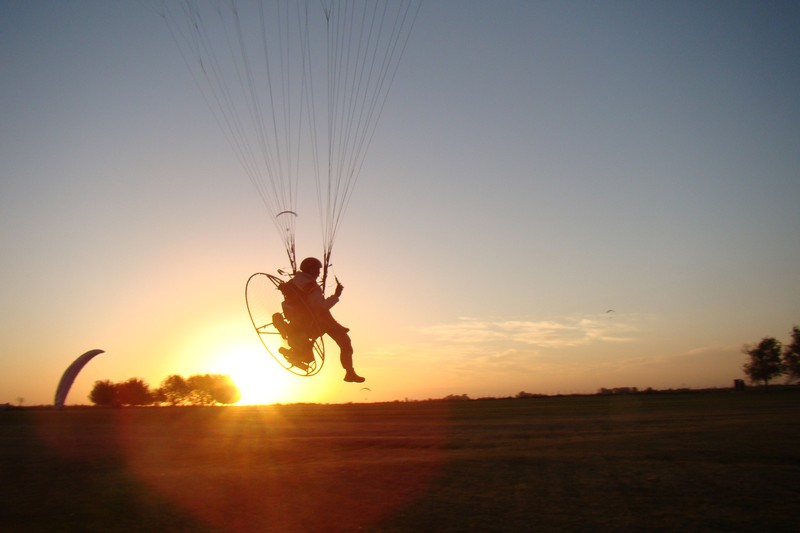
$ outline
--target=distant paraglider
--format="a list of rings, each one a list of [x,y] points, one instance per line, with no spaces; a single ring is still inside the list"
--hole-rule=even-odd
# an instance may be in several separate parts
[[[56,389],[54,404],[56,408],[63,408],[66,397],[76,377],[88,362],[97,355],[104,353],[105,350],[95,349],[86,352],[80,356],[72,363],[68,367],[63,374]]]

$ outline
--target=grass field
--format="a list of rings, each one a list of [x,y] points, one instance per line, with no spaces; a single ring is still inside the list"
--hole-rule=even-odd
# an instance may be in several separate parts
[[[68,409],[62,411],[23,409],[0,412],[1,531],[270,531],[797,531],[800,495],[800,390],[762,393],[694,393],[377,404],[194,408]]]

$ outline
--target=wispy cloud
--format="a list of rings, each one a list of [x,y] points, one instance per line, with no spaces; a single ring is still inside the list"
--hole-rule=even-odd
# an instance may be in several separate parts
[[[584,346],[594,343],[613,342],[630,342],[636,340],[637,329],[631,320],[590,315],[546,320],[530,320],[486,319],[470,317],[460,317],[456,322],[432,325],[421,329],[421,333],[434,342],[456,345],[474,345],[479,344],[483,347],[502,344],[509,348],[513,346],[531,348],[564,348]]]
[[[618,316],[588,315],[558,317],[539,320],[499,317],[459,317],[451,322],[434,324],[417,329],[409,336],[410,342],[385,346],[369,353],[373,363],[392,364],[402,358],[404,371],[413,368],[422,373],[431,368],[446,372],[449,380],[466,380],[470,383],[480,383],[488,379],[501,379],[503,383],[520,381],[524,375],[528,381],[540,379],[542,387],[555,376],[587,376],[592,365],[602,363],[591,354],[607,354],[609,347],[617,359],[622,355],[616,352],[620,344],[632,345],[641,340],[640,325],[644,319],[638,316],[618,314]]]
[[[415,331],[410,344],[386,346],[383,350],[369,353],[373,364],[379,361],[388,366],[402,360],[403,370],[421,376],[435,374],[438,383],[476,394],[512,394],[519,390],[550,393],[561,392],[593,392],[602,387],[629,386],[663,388],[720,386],[728,377],[741,377],[740,347],[733,345],[686,346],[658,342],[659,336],[654,340],[648,323],[656,317],[619,313],[614,316],[592,315],[558,317],[544,320],[462,317],[447,323],[433,324]]]

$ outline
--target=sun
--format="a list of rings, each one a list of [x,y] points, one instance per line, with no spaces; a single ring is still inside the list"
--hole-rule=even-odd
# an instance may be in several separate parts
[[[240,393],[240,400],[234,405],[262,405],[328,401],[331,396],[333,373],[329,378],[317,377],[310,379],[286,371],[269,353],[250,328],[244,328],[241,323],[233,320],[217,320],[196,326],[199,333],[188,336],[185,343],[175,349],[182,356],[171,361],[171,365],[183,368],[179,373],[188,375],[210,373],[230,376]]]
[[[212,316],[193,324],[192,334],[186,336],[185,343],[174,350],[182,355],[180,359],[172,361],[172,364],[183,368],[182,374],[201,374],[210,373],[230,376],[240,393],[240,400],[234,405],[255,405],[296,402],[298,391],[287,372],[278,365],[258,340],[251,328],[244,328],[241,321],[232,319],[221,320]]]
[[[215,365],[218,373],[229,375],[242,395],[236,405],[257,405],[292,402],[291,382],[282,374],[286,373],[275,364],[262,348],[231,347],[224,350],[220,355]]]

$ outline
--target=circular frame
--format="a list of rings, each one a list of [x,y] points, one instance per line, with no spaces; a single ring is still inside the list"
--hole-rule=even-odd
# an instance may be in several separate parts
[[[267,352],[286,370],[296,375],[306,377],[316,375],[324,364],[325,356],[323,336],[312,337],[289,335],[284,325],[289,326],[283,314],[281,304],[283,297],[279,287],[287,281],[277,276],[257,271],[249,277],[245,289],[246,302],[251,322]],[[307,303],[303,302],[308,316],[313,316]],[[319,326],[312,329],[319,331]],[[305,356],[299,355],[305,352]]]

